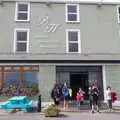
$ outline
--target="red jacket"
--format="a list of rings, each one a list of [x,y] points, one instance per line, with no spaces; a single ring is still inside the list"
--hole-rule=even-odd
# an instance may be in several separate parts
[[[111,96],[112,98],[112,102],[115,102],[117,100],[117,96],[116,92],[112,92]]]
[[[76,100],[81,100],[81,96],[79,95],[77,95],[76,98]]]

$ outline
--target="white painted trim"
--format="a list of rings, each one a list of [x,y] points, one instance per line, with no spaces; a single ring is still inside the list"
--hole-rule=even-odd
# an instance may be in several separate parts
[[[15,11],[15,16],[14,20],[20,22],[25,22],[30,21],[30,2],[16,2]],[[18,5],[21,4],[27,4],[28,6],[27,16],[27,20],[19,20],[17,19],[18,15]]]
[[[79,4],[66,4],[65,7],[65,17],[66,23],[79,23],[80,21],[80,15],[79,8]],[[76,9],[77,12],[76,14],[77,16],[77,21],[69,21],[68,18],[68,6],[76,6],[77,11]]]
[[[80,22],[80,8],[78,3],[77,6],[77,22]]]
[[[68,49],[68,29],[66,29],[66,52],[67,54],[69,50]]]
[[[14,31],[14,45],[13,52],[16,53],[21,53],[21,52],[17,52],[16,49],[16,38],[17,36],[16,35],[17,31],[27,32],[27,48],[26,52],[22,52],[25,53],[28,53],[29,51],[29,32],[30,30],[26,28],[15,28]]]
[[[106,102],[106,87],[107,89],[106,82],[106,66],[104,65],[102,65],[102,72],[103,80],[103,84],[104,96],[104,102]]]
[[[69,53],[81,53],[81,46],[80,33],[80,29],[66,29],[66,52]],[[68,32],[77,32],[78,34],[78,52],[69,52],[68,45],[69,45],[68,42]]]

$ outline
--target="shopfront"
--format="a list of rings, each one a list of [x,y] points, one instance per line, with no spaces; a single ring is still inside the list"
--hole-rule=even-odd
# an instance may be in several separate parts
[[[6,94],[5,93],[9,96],[9,94],[16,94],[12,91],[17,92],[18,88],[22,91],[25,92],[20,94],[24,95],[28,93],[29,90],[30,92],[34,91],[34,95],[38,90],[38,81],[39,77],[38,79],[39,66],[33,65],[10,65],[2,66],[1,64],[0,69],[0,88],[4,93],[2,94]],[[13,93],[7,93],[5,92],[10,92],[10,91]],[[32,94],[29,93],[31,96]],[[26,92],[27,90],[27,93]]]
[[[99,88],[99,89],[103,91],[103,87],[102,72],[102,66],[57,66],[56,69],[57,82],[61,85],[64,86],[62,85],[66,82],[73,90],[73,94],[76,94],[76,91],[80,88],[82,88],[85,92],[85,99],[88,99],[88,90],[89,86],[95,83]]]

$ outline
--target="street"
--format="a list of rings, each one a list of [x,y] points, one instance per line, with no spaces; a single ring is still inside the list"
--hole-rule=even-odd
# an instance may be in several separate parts
[[[61,112],[60,116],[58,117],[46,117],[42,114],[38,113],[21,113],[5,114],[0,114],[0,120],[24,120],[22,119],[27,120],[120,120],[120,111],[118,112],[111,112],[113,113],[106,112],[96,113],[92,114],[91,112],[79,112],[81,113],[75,112]]]

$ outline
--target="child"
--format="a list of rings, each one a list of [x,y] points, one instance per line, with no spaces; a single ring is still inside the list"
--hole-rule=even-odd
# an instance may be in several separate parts
[[[76,97],[77,103],[76,101],[77,107],[79,110],[80,108],[81,97],[78,91]]]

